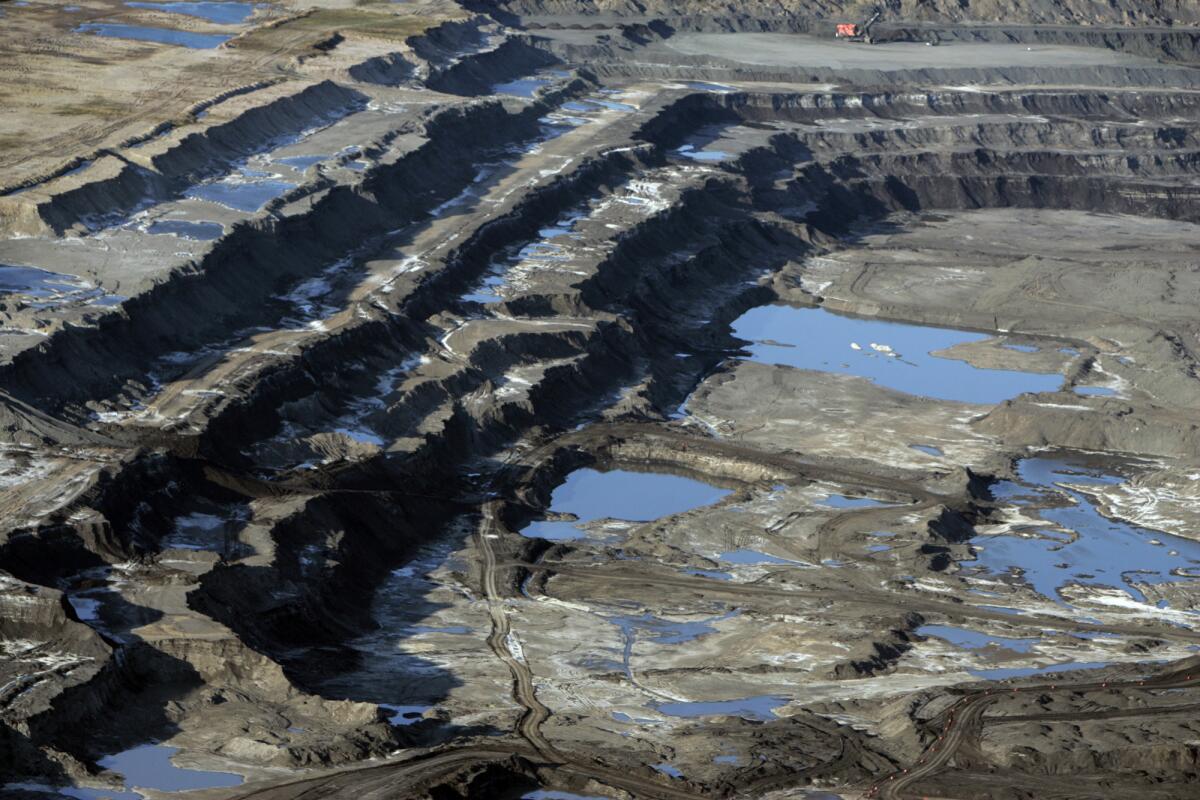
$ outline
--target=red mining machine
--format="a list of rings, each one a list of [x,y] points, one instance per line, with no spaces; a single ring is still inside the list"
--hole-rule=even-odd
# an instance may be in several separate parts
[[[853,23],[837,23],[835,37],[847,42],[873,44],[873,39],[871,33],[871,28],[882,17],[882,11],[877,9],[867,21],[861,24]]]

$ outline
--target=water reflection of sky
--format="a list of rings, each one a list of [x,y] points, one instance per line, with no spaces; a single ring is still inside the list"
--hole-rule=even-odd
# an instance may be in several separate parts
[[[1129,593],[1134,599],[1145,603],[1147,597],[1132,583],[1161,583],[1186,579],[1170,572],[1200,564],[1200,543],[1104,517],[1086,492],[1065,486],[1114,485],[1126,481],[1120,474],[1093,469],[1084,469],[1059,460],[1044,458],[1024,459],[1018,466],[1019,482],[1002,481],[993,488],[995,498],[1020,506],[1058,502],[1055,506],[1037,508],[1037,517],[1074,533],[1043,529],[1035,539],[1014,535],[977,537],[979,563],[994,573],[1006,572],[1011,568],[1019,568],[1028,584],[1047,597],[1063,603],[1058,590],[1068,582],[1116,588]]]
[[[729,491],[692,479],[673,475],[616,470],[601,472],[591,469],[581,469],[571,473],[552,493],[550,511],[575,514],[579,521],[535,521],[520,531],[523,535],[548,539],[572,539],[584,536],[577,524],[606,518],[634,521],[649,521],[713,503],[728,495]]]
[[[1056,391],[1063,384],[1061,375],[979,368],[960,360],[938,357],[930,354],[959,344],[984,340],[988,336],[949,329],[847,317],[821,309],[771,305],[750,309],[733,323],[733,334],[754,343],[748,348],[751,360],[814,370],[838,372],[867,378],[883,386],[916,395],[973,403],[996,403],[1026,392]]]

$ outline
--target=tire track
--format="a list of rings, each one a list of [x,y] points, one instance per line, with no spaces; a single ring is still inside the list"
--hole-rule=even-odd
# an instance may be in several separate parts
[[[949,768],[963,749],[976,750],[983,726],[990,721],[1010,721],[1008,717],[986,718],[986,709],[1007,693],[1003,687],[993,685],[986,689],[971,693],[961,698],[931,721],[929,727],[940,727],[940,734],[926,748],[916,763],[873,784],[863,796],[883,800],[899,800],[910,795],[910,788],[922,780]],[[1186,688],[1200,686],[1200,660],[1188,659],[1184,666],[1156,677],[1136,680],[1045,684],[1010,688],[1012,693],[1075,693],[1101,690]],[[1024,715],[1011,720],[1030,721],[1054,721],[1064,715],[1052,712],[1045,715]],[[1073,720],[1105,719],[1108,711],[1073,713],[1069,718]],[[1179,712],[1173,707],[1139,709],[1145,717]]]

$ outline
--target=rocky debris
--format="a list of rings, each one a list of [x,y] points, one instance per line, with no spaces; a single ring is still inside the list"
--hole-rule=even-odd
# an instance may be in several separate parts
[[[133,747],[166,747],[168,768],[224,780],[213,796],[491,797],[542,789],[612,797],[774,796],[797,791],[892,797],[1126,796],[1185,797],[1195,778],[1195,402],[1195,75],[1154,58],[1194,61],[1181,4],[890,3],[880,46],[821,41],[857,5],[760,1],[725,10],[706,3],[511,2],[465,12],[451,4],[424,4],[436,26],[389,7],[262,10],[213,60],[219,72],[255,52],[274,54],[181,117],[72,160],[33,179],[16,175],[1,200],[1,347],[0,770],[11,791],[70,784],[104,792],[145,779],[111,767]],[[126,40],[104,58],[133,58]]]

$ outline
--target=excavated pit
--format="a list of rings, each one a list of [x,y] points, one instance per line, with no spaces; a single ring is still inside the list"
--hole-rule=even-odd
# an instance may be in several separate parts
[[[140,139],[79,158],[0,195],[1,388],[0,792],[17,797],[237,797],[958,797],[1192,797],[1196,780],[1200,575],[1196,335],[1200,111],[1193,32],[1106,18],[1089,31],[1072,14],[981,27],[959,13],[888,26],[886,43],[860,47],[821,40],[835,3],[811,18],[753,3],[721,17],[698,2],[601,15],[590,3],[510,2],[389,42],[338,33],[293,62],[297,76],[228,93]],[[204,35],[258,19],[173,23]],[[269,25],[319,25],[320,13]]]

